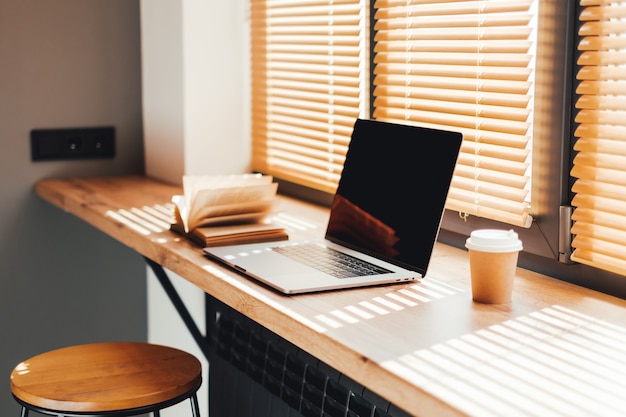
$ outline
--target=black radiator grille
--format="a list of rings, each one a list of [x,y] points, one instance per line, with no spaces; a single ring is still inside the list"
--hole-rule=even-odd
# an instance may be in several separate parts
[[[230,317],[226,314],[217,314],[215,318],[214,344],[217,355],[233,365],[274,396],[281,399],[284,403],[304,417],[392,417],[389,404],[369,391],[366,399],[364,388],[336,372],[329,367],[270,332],[253,323]],[[403,417],[407,414],[394,407],[393,417]],[[349,384],[341,383],[349,380]]]

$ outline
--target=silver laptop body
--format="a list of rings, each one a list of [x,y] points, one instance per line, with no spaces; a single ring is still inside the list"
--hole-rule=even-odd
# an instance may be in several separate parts
[[[438,234],[449,188],[463,136],[456,132],[368,120],[358,119],[355,124],[341,177],[332,205],[324,239],[312,241],[290,241],[211,247],[203,249],[206,256],[225,264],[252,278],[285,294],[294,294],[406,282],[418,279],[425,275]],[[373,269],[367,266],[357,265],[353,258],[375,265]],[[335,250],[347,255],[347,259],[335,260]],[[332,266],[312,266],[319,258]],[[295,255],[284,253],[293,250],[299,251]],[[339,270],[345,266],[353,269],[347,271]]]

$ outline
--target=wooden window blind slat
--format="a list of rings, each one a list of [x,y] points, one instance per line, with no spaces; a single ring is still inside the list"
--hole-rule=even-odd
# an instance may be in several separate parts
[[[464,134],[464,142],[451,188],[447,208],[528,228],[532,220],[529,202],[533,98],[533,64],[536,43],[535,16],[536,3],[532,1],[407,1],[377,0],[375,22],[374,116],[380,120],[458,130]]]
[[[280,0],[251,1],[252,113],[253,151],[251,168],[300,184],[334,194],[355,120],[365,116],[368,106],[367,91],[369,70],[366,66],[368,45],[367,38],[369,32],[365,0],[304,0],[300,1]]]
[[[577,139],[574,148],[576,153],[571,174],[576,179],[572,188],[575,195],[572,201],[574,208],[572,233],[574,237],[572,260],[626,276],[626,254],[624,250],[626,243],[626,179],[622,173],[626,163],[626,74],[626,5],[614,2],[582,0],[583,9],[580,15],[581,26],[579,30],[580,40],[577,48],[582,52],[578,61],[580,68],[576,75],[578,82],[575,121],[578,125],[574,134]]]
[[[452,187],[449,208],[517,225],[528,226],[532,218],[529,213],[529,193],[533,74],[535,39],[536,0],[464,0],[458,1],[380,0],[375,2],[374,89],[374,119],[462,131],[465,139]],[[334,193],[355,118],[368,116],[368,27],[367,4],[358,0],[325,1],[319,0],[256,0],[251,3],[253,168],[302,184]]]

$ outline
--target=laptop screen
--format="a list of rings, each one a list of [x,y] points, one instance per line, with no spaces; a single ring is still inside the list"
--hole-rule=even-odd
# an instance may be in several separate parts
[[[325,238],[425,275],[438,233],[451,180],[462,141],[461,133],[369,120],[358,119],[355,125],[337,191],[334,199]]]

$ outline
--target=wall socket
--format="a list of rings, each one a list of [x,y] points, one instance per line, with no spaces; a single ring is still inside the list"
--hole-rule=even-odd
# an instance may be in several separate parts
[[[115,131],[114,127],[95,127],[93,128],[74,128],[52,129],[34,129],[30,132],[31,148],[31,157],[32,161],[51,160],[84,159],[105,158],[113,158],[115,155]]]

